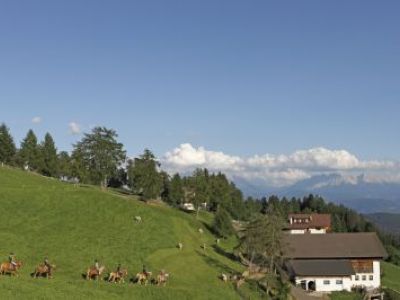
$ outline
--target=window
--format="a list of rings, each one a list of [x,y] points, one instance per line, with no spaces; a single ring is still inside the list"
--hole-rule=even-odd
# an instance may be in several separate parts
[[[330,285],[330,280],[324,280],[323,283],[325,285]]]
[[[359,281],[360,277],[359,279],[359,275],[356,275],[355,278],[356,281]]]
[[[343,284],[343,280],[336,280],[336,284],[338,285],[342,285]]]
[[[363,281],[366,281],[367,277],[366,275],[363,275],[362,278]]]
[[[370,281],[373,281],[374,280],[374,276],[372,275],[370,275],[369,278]]]

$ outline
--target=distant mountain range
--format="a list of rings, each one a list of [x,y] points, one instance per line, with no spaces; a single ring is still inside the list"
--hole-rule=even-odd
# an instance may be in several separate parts
[[[293,197],[302,197],[311,193],[322,196],[327,200],[338,204],[342,204],[365,214],[371,213],[382,212],[400,213],[400,184],[394,183],[376,183],[366,181],[363,175],[347,177],[337,174],[330,174],[328,175],[318,175],[305,180],[300,181],[290,186],[282,188],[272,188],[266,187],[260,182],[249,182],[240,178],[233,178],[233,180],[240,189],[247,195],[257,197],[267,196],[273,194],[280,196]]]

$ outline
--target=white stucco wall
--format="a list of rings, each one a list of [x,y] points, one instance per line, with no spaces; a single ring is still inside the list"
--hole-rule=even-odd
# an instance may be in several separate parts
[[[326,234],[326,229],[310,229],[310,233],[313,234]]]
[[[381,272],[380,265],[380,261],[373,261],[373,273],[365,273],[353,275],[350,277],[296,277],[295,281],[296,285],[300,285],[302,281],[306,281],[307,284],[312,281],[315,282],[316,291],[323,292],[343,291],[344,290],[351,291],[352,287],[359,286],[363,286],[367,288],[379,288],[381,285],[381,277],[380,279]],[[342,280],[342,284],[340,284],[336,281]],[[329,281],[329,284],[327,284],[323,281]],[[371,280],[370,275],[374,278]],[[356,280],[356,276],[358,276],[358,280]]]
[[[296,280],[296,285],[300,285],[303,280],[307,282],[307,286],[309,282],[315,282],[316,291],[323,292],[330,292],[348,290],[346,291],[351,291],[352,282],[350,277],[297,277]],[[329,284],[324,283],[329,281]]]
[[[363,286],[367,288],[377,288],[381,286],[381,274],[380,261],[374,261],[373,264],[373,273],[356,273],[358,274],[352,276],[352,282],[354,286]],[[370,276],[373,276],[373,280],[370,279]],[[357,275],[358,276],[358,280],[356,280]]]
[[[326,234],[326,229],[310,229],[309,232],[311,234]],[[290,232],[292,234],[305,234],[307,231],[308,230],[300,229],[291,229]]]
[[[289,233],[294,234],[305,234],[305,230],[296,229],[298,230],[293,229],[289,231],[291,232]]]

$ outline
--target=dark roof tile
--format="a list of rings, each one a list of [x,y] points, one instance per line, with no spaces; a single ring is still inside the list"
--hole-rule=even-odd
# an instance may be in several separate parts
[[[288,225],[288,229],[298,229],[319,228],[330,228],[331,224],[331,215],[329,214],[318,214],[315,213],[311,214],[289,214],[289,220],[290,218],[299,219],[307,219],[311,220],[307,223],[293,223]]]
[[[294,260],[290,261],[288,265],[293,271],[296,276],[347,276],[354,275],[355,273],[350,260],[337,260],[333,259],[331,260]]]
[[[338,258],[387,258],[387,253],[376,233],[331,233],[329,234],[303,234],[299,235],[289,234],[284,234],[284,256],[288,258],[293,258],[300,259],[304,258],[313,259]]]

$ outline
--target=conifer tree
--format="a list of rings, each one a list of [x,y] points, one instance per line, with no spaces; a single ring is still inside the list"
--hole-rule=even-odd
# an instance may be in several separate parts
[[[178,173],[174,175],[173,176],[169,185],[169,192],[168,199],[171,205],[178,205],[182,203],[184,199],[184,193],[182,180],[179,174]]]
[[[58,154],[58,175],[63,178],[70,178],[72,175],[72,164],[71,159],[68,153],[69,152],[63,151]]]
[[[21,148],[18,154],[18,162],[21,167],[26,167],[30,170],[36,171],[40,170],[43,162],[35,133],[30,129],[21,144]]]
[[[0,126],[0,163],[11,164],[13,163],[15,158],[16,152],[16,147],[13,138],[10,133],[9,129],[3,122]]]
[[[42,163],[41,173],[46,176],[55,177],[58,175],[58,163],[57,150],[54,141],[52,137],[49,133],[47,133],[43,142],[40,147],[42,159],[43,159],[43,165]]]
[[[160,173],[158,169],[160,165],[151,151],[146,148],[144,152],[140,157],[130,161],[128,167],[128,183],[132,190],[136,193],[141,195],[145,200],[154,199],[160,196],[162,190],[163,182],[163,178]]]

